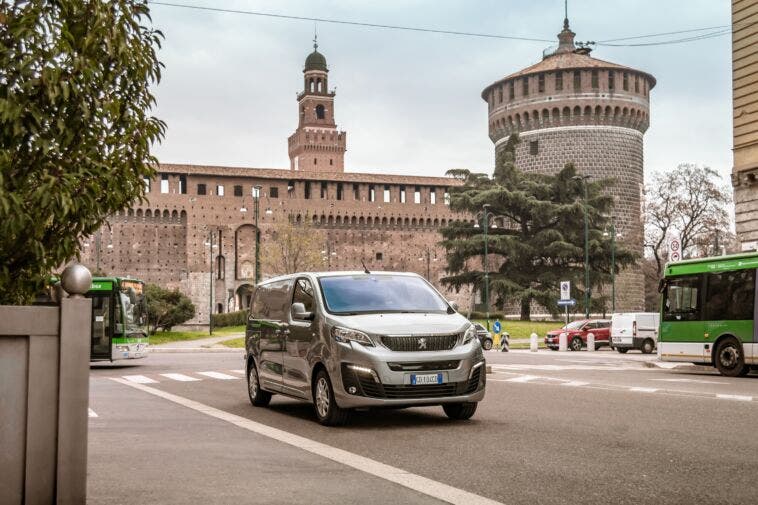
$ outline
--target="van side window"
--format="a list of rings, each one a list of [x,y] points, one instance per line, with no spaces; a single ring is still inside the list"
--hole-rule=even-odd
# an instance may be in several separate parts
[[[755,280],[755,270],[741,270],[708,275],[705,306],[707,320],[753,320]]]
[[[266,288],[260,285],[255,291],[251,308],[251,313],[254,319],[266,319],[268,315],[267,305],[265,304],[263,299],[265,294]]]
[[[304,305],[306,312],[315,312],[315,307],[313,289],[312,285],[308,279],[298,279],[295,288],[292,303],[301,303]]]
[[[701,315],[700,299],[701,276],[685,276],[681,277],[674,277],[669,279],[667,288],[665,293],[663,317],[665,321],[690,321],[701,320]]]

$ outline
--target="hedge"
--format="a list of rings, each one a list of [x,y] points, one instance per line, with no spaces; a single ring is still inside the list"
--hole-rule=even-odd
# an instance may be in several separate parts
[[[247,321],[247,310],[235,311],[237,312],[221,313],[212,315],[212,322],[214,327],[237,326],[246,325]]]

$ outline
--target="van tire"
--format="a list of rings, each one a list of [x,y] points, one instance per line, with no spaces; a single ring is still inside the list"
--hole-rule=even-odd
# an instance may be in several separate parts
[[[272,394],[261,389],[256,367],[254,363],[250,363],[247,374],[248,388],[248,395],[252,405],[258,407],[266,407],[270,402]]]
[[[654,342],[650,339],[646,339],[642,344],[641,351],[644,354],[650,354],[654,351],[655,347],[655,346]]]
[[[570,349],[573,351],[581,351],[582,349],[583,344],[582,343],[582,339],[579,337],[574,337],[571,341],[570,345]]]
[[[618,347],[617,346],[616,351],[623,354],[627,353],[629,349],[627,348],[622,348]]]
[[[326,426],[338,426],[343,425],[348,421],[350,414],[349,410],[340,408],[337,404],[334,395],[334,391],[328,373],[322,369],[317,374],[313,387],[314,410],[319,423]]]
[[[468,402],[466,403],[449,403],[442,406],[445,413],[451,420],[466,420],[471,418],[477,410],[478,402]]]
[[[742,347],[736,339],[732,338],[727,338],[719,343],[714,357],[715,365],[721,375],[729,377],[745,376],[749,371],[749,367],[744,362],[744,355]]]
[[[490,339],[484,339],[483,344],[482,346],[484,350],[491,350],[493,346],[493,341]]]

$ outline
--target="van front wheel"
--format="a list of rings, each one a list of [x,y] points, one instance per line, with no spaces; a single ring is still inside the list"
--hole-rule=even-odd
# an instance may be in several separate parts
[[[336,426],[345,424],[348,420],[350,412],[338,406],[334,398],[334,392],[328,374],[324,369],[318,372],[314,386],[313,393],[315,412],[318,420],[322,425],[331,426]]]
[[[271,393],[264,391],[260,388],[260,384],[255,364],[251,363],[249,366],[247,377],[248,381],[248,392],[250,401],[253,406],[260,407],[264,407],[268,405],[272,397]]]
[[[466,420],[472,417],[476,411],[477,407],[477,402],[470,402],[466,403],[457,403],[443,404],[443,409],[445,413],[450,419],[457,420]]]
[[[647,339],[643,342],[641,350],[643,354],[651,354],[655,347],[653,340]]]

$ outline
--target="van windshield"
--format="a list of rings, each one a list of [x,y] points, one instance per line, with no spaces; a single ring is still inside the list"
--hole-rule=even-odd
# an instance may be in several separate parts
[[[422,279],[417,277],[396,275],[366,275],[322,277],[319,281],[327,310],[335,314],[352,314],[390,312],[438,313],[447,312],[448,303]]]

